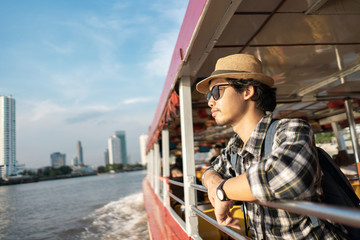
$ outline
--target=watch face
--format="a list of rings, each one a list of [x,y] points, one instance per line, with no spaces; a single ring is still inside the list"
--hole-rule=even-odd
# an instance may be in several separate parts
[[[219,188],[217,191],[217,195],[218,197],[221,201],[224,200],[224,195],[223,190],[222,192]]]

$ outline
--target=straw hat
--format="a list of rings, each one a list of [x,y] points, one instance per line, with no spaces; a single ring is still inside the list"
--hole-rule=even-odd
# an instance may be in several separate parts
[[[251,78],[255,80],[265,84],[271,87],[274,85],[274,80],[270,77],[264,74],[262,70],[262,63],[256,58],[252,55],[246,54],[234,54],[218,59],[215,67],[215,71],[207,78],[197,83],[196,87],[197,91],[204,94],[209,91],[209,81],[216,78],[226,78],[245,79],[249,79]]]

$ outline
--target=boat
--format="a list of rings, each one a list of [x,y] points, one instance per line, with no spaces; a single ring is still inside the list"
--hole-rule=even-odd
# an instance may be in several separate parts
[[[225,144],[233,134],[232,128],[225,126],[217,126],[212,118],[205,97],[195,90],[196,83],[210,75],[217,60],[221,57],[237,53],[246,53],[253,54],[262,61],[265,74],[272,76],[275,80],[277,99],[277,107],[274,112],[275,118],[305,118],[312,126],[314,133],[333,132],[339,149],[346,151],[344,138],[340,130],[347,128],[350,135],[353,160],[351,166],[353,170],[352,185],[358,195],[360,194],[359,181],[360,168],[358,136],[356,130],[356,123],[360,123],[360,32],[358,26],[360,19],[360,2],[352,0],[311,0],[303,1],[279,0],[189,0],[187,9],[172,56],[168,72],[154,117],[149,131],[145,150],[147,161],[147,175],[143,181],[144,204],[147,214],[149,231],[151,239],[246,239],[251,238],[244,227],[241,231],[218,225],[214,217],[213,209],[209,203],[198,203],[196,192],[206,192],[206,187],[196,183],[196,178],[201,178],[204,160],[212,146],[217,143]],[[360,228],[360,212],[356,209],[340,209],[333,206],[310,204],[305,202],[285,203],[271,202],[267,205],[317,217]],[[181,152],[183,171],[183,182],[173,181],[170,177],[170,164],[174,162],[177,152]],[[184,190],[184,199],[179,198],[169,190],[172,185],[182,186]],[[244,224],[246,220],[239,206],[235,206],[232,213]],[[176,208],[172,206],[174,202],[179,203]]]

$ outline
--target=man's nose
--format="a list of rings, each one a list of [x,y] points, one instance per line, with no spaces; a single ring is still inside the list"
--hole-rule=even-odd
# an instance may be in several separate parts
[[[213,107],[215,103],[215,101],[212,96],[211,96],[208,102],[208,106],[211,107]]]

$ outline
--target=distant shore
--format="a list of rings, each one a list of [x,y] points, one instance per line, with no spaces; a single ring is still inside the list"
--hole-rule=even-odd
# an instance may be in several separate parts
[[[92,176],[108,174],[114,174],[109,172],[105,173],[92,172],[90,173],[76,173],[63,175],[59,175],[52,177],[48,177],[28,176],[17,176],[11,177],[6,180],[4,180],[0,182],[0,186],[4,186],[18,184],[31,183],[43,181],[55,180],[71,178],[80,177]],[[118,173],[132,171],[137,171],[144,170],[144,168],[136,168],[134,169],[125,169],[121,171],[117,171],[113,173]]]
[[[17,176],[11,177],[7,179],[0,182],[0,186],[6,185],[10,185],[28,183],[32,183],[42,181],[55,180],[62,179],[79,177],[92,176],[97,175],[96,171],[92,173],[74,174],[59,175],[52,177],[48,177],[28,176]]]

